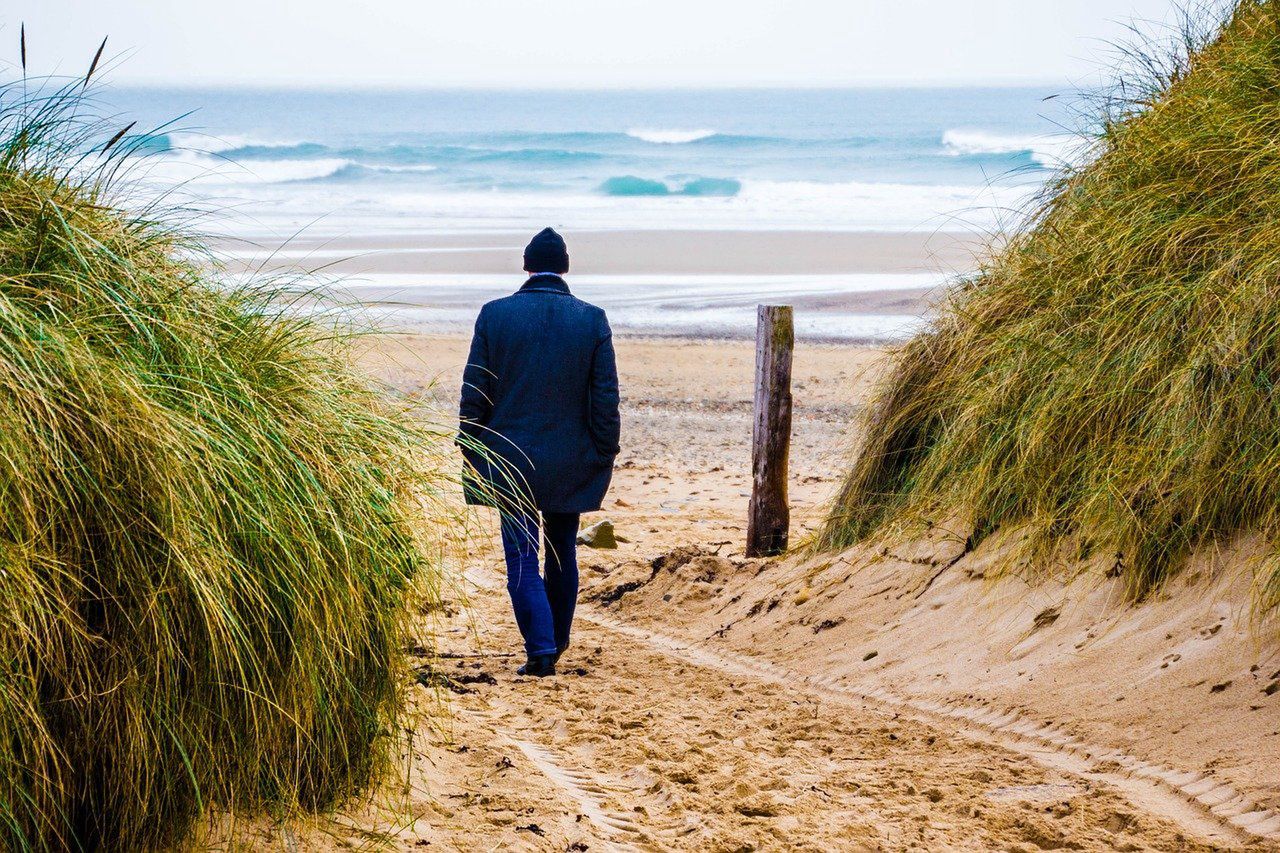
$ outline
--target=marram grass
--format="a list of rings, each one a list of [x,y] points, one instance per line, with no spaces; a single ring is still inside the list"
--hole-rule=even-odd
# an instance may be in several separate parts
[[[326,809],[371,785],[390,759],[405,682],[401,659],[408,597],[430,596],[439,565],[418,542],[424,522],[440,504],[435,471],[443,441],[348,367],[330,329],[280,313],[271,290],[221,281],[191,258],[194,246],[161,221],[113,207],[113,180],[131,143],[76,117],[83,97],[75,85],[49,94],[25,95],[22,83],[0,90],[0,620],[0,849],[135,850],[179,843],[211,807],[243,813]]]
[[[1105,118],[1090,162],[1059,177],[1032,223],[1006,241],[975,279],[960,287],[929,331],[904,346],[870,414],[863,445],[818,539],[819,547],[840,548],[863,539],[957,517],[969,519],[974,543],[996,528],[1022,531],[1023,559],[1048,571],[1089,554],[1122,574],[1135,597],[1155,588],[1180,566],[1192,549],[1246,531],[1280,542],[1280,3],[1244,0],[1216,20],[1213,31],[1171,66],[1148,60],[1141,69],[1166,69],[1147,90],[1124,90],[1128,102]],[[1260,607],[1280,604],[1280,564],[1273,560],[1259,570]]]

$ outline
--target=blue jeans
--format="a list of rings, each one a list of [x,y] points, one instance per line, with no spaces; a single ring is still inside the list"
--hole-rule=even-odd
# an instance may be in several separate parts
[[[516,620],[524,640],[527,655],[553,655],[568,648],[579,580],[576,558],[576,538],[580,516],[575,513],[540,513],[545,553],[545,580],[539,573],[539,519],[537,514],[518,512],[504,515],[500,526],[507,568],[507,584]]]

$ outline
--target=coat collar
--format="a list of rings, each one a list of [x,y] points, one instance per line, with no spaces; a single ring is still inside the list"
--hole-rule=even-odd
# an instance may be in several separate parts
[[[557,275],[536,275],[529,278],[520,289],[519,293],[536,292],[550,292],[570,295],[570,290],[563,278]]]

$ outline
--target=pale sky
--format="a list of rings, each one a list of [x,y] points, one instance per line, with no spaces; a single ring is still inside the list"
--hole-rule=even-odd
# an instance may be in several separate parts
[[[114,82],[165,85],[239,84],[256,85],[454,87],[618,87],[835,86],[885,84],[1059,83],[1087,78],[1106,57],[1106,42],[1123,37],[1123,21],[1168,19],[1177,0],[368,0],[0,0],[0,60],[17,63],[19,21],[26,22],[30,65],[35,73],[73,72],[87,64],[101,36],[108,35]]]

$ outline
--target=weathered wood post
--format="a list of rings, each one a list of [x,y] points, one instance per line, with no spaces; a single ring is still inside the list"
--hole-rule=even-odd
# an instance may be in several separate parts
[[[791,380],[794,340],[793,310],[791,306],[758,305],[753,438],[753,488],[749,508],[746,556],[751,557],[776,555],[787,549],[789,530],[789,512],[787,484],[792,413]]]

